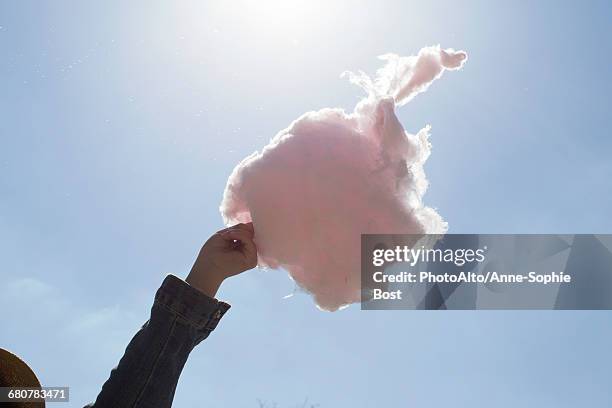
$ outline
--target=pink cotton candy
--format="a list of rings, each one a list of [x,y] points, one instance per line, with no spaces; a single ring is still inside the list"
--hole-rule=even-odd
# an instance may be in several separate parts
[[[405,57],[389,54],[380,57],[387,62],[373,80],[363,73],[348,73],[349,79],[366,90],[369,95],[358,103],[353,113],[347,114],[342,109],[328,108],[306,113],[275,136],[261,152],[255,152],[240,162],[229,177],[220,209],[226,224],[253,221],[260,266],[286,269],[299,286],[313,295],[316,303],[322,309],[332,311],[360,300],[360,236],[365,233],[400,234],[445,233],[448,225],[435,210],[423,205],[422,198],[428,185],[422,166],[430,153],[428,125],[415,135],[407,133],[395,115],[395,109],[422,92],[446,70],[460,69],[468,57],[465,52],[433,46],[421,49],[417,56]]]

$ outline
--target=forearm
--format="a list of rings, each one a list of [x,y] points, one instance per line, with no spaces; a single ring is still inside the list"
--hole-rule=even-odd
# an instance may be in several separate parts
[[[134,337],[129,344],[118,366],[114,369],[91,408],[104,408],[108,407],[119,408],[170,407],[180,374],[190,353],[196,345],[207,337],[214,329],[222,316],[229,309],[229,305],[207,296],[178,278],[170,275],[164,281],[156,295],[150,319]]]

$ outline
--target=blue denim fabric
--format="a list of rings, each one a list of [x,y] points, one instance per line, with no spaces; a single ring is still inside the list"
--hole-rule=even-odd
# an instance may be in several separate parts
[[[156,294],[150,318],[132,339],[118,365],[112,372],[94,403],[84,408],[120,408],[171,407],[178,379],[190,352],[214,330],[222,316],[226,313],[230,305],[207,296],[175,276],[168,275]]]

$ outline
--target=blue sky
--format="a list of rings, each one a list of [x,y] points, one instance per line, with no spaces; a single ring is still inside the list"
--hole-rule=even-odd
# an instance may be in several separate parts
[[[351,110],[362,94],[338,75],[346,69],[372,71],[380,64],[375,57],[388,51],[408,55],[431,43],[466,50],[470,57],[463,71],[449,73],[397,113],[409,132],[431,123],[433,151],[426,168],[431,185],[424,201],[439,210],[455,233],[612,233],[612,202],[610,125],[611,83],[606,76],[612,55],[610,2],[507,1],[419,2],[286,2],[277,7],[249,2],[0,2],[0,308],[4,311],[0,346],[13,350],[29,361],[45,385],[71,386],[72,407],[92,401],[134,332],[146,318],[154,292],[167,272],[185,276],[202,242],[222,225],[218,208],[227,177],[239,159],[262,147],[269,138],[305,111],[333,105]],[[319,312],[306,294],[282,299],[294,289],[285,272],[256,270],[226,282],[218,296],[234,306],[213,335],[192,354],[177,390],[175,406],[256,407],[257,399],[292,408],[307,398],[323,408],[472,406],[477,407],[540,407],[611,406],[609,378],[611,331],[609,312],[365,312],[355,306],[337,313]]]

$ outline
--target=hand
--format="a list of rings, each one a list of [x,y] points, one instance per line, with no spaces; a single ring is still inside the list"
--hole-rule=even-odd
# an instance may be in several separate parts
[[[186,282],[198,289],[210,297],[214,297],[221,283],[227,278],[253,268],[257,266],[257,250],[253,241],[254,231],[252,223],[242,223],[219,231],[209,238],[202,248],[187,278]]]

